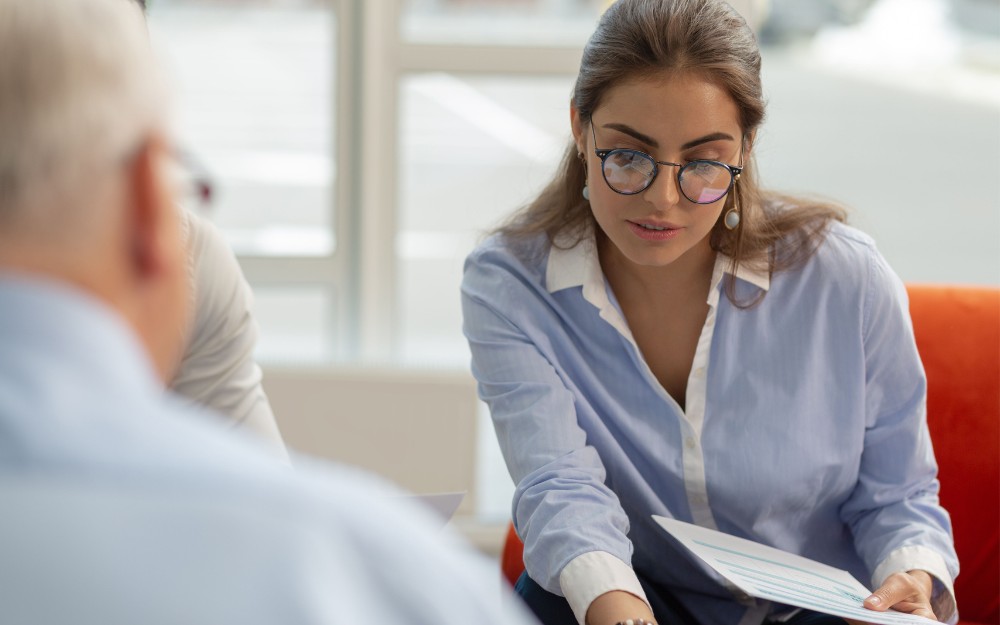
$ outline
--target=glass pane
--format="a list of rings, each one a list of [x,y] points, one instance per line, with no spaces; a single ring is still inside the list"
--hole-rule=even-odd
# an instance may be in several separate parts
[[[313,287],[254,287],[254,314],[260,328],[260,335],[256,355],[260,362],[270,364],[313,364],[328,363],[337,359],[338,354],[333,323],[336,306],[336,293],[333,288]]]
[[[208,216],[221,227],[237,253],[253,255],[330,255],[334,246],[333,217],[333,74],[334,26],[332,12],[324,2],[184,2],[152,1],[149,12],[150,30],[159,49],[163,52],[177,90],[177,126],[185,148],[195,154],[213,180],[215,192]]]
[[[397,294],[401,359],[408,363],[468,366],[468,350],[461,332],[459,292],[463,260],[482,235],[539,191],[551,176],[569,140],[569,96],[573,81],[568,77],[473,77],[444,74],[426,74],[406,77],[401,83],[401,172],[397,250]]]
[[[404,41],[424,43],[501,44],[558,46],[582,46],[590,35],[603,9],[609,4],[608,0],[403,0],[401,28]]]
[[[769,43],[763,50],[764,89],[769,103],[768,116],[755,148],[766,187],[833,198],[850,208],[849,221],[872,235],[896,272],[906,281],[990,284],[1000,284],[1000,201],[993,172],[1000,171],[1000,10],[1000,4],[962,0],[865,0],[809,4],[775,0],[765,31]]]

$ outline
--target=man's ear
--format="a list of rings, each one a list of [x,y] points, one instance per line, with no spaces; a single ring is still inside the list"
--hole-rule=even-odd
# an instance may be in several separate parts
[[[140,278],[154,276],[163,272],[167,264],[175,260],[177,253],[172,247],[178,243],[176,233],[170,229],[177,226],[167,148],[164,140],[159,135],[152,135],[142,143],[127,167],[130,200],[127,204],[129,214],[127,219],[131,261],[134,269]]]
[[[142,144],[126,167],[125,236],[129,283],[123,295],[125,313],[145,344],[151,359],[162,379],[169,380],[181,358],[185,344],[185,335],[189,320],[190,290],[187,255],[182,232],[182,213],[175,204],[173,158],[164,137],[153,135]]]

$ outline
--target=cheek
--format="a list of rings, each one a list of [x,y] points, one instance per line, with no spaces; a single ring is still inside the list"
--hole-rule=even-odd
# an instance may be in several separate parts
[[[599,161],[588,168],[587,184],[591,207],[595,214],[601,213],[610,214],[620,211],[625,210],[636,201],[641,201],[641,195],[622,195],[612,190],[605,181]]]
[[[704,220],[707,225],[707,229],[711,230],[718,221],[725,210],[725,201],[724,199],[712,205],[702,205],[698,207],[703,211]]]
[[[591,211],[598,223],[605,227],[613,221],[620,219],[627,213],[627,207],[635,198],[628,196],[623,196],[612,191],[601,180],[599,184],[589,184],[589,200]]]

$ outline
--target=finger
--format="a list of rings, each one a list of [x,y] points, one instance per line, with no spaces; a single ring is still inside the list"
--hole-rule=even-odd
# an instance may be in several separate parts
[[[878,611],[884,611],[902,601],[914,598],[919,592],[907,576],[895,574],[886,579],[882,586],[873,592],[869,597],[864,600],[864,607]]]

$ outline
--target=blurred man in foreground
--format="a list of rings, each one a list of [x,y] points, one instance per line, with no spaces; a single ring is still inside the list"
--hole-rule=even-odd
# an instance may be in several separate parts
[[[0,611],[9,623],[240,623],[522,623],[524,618],[512,603],[501,606],[494,570],[446,538],[429,518],[371,478],[318,466],[291,473],[163,393],[163,381],[177,363],[188,312],[188,271],[171,179],[175,165],[165,122],[165,98],[153,64],[141,12],[132,0],[0,0],[0,503]]]

